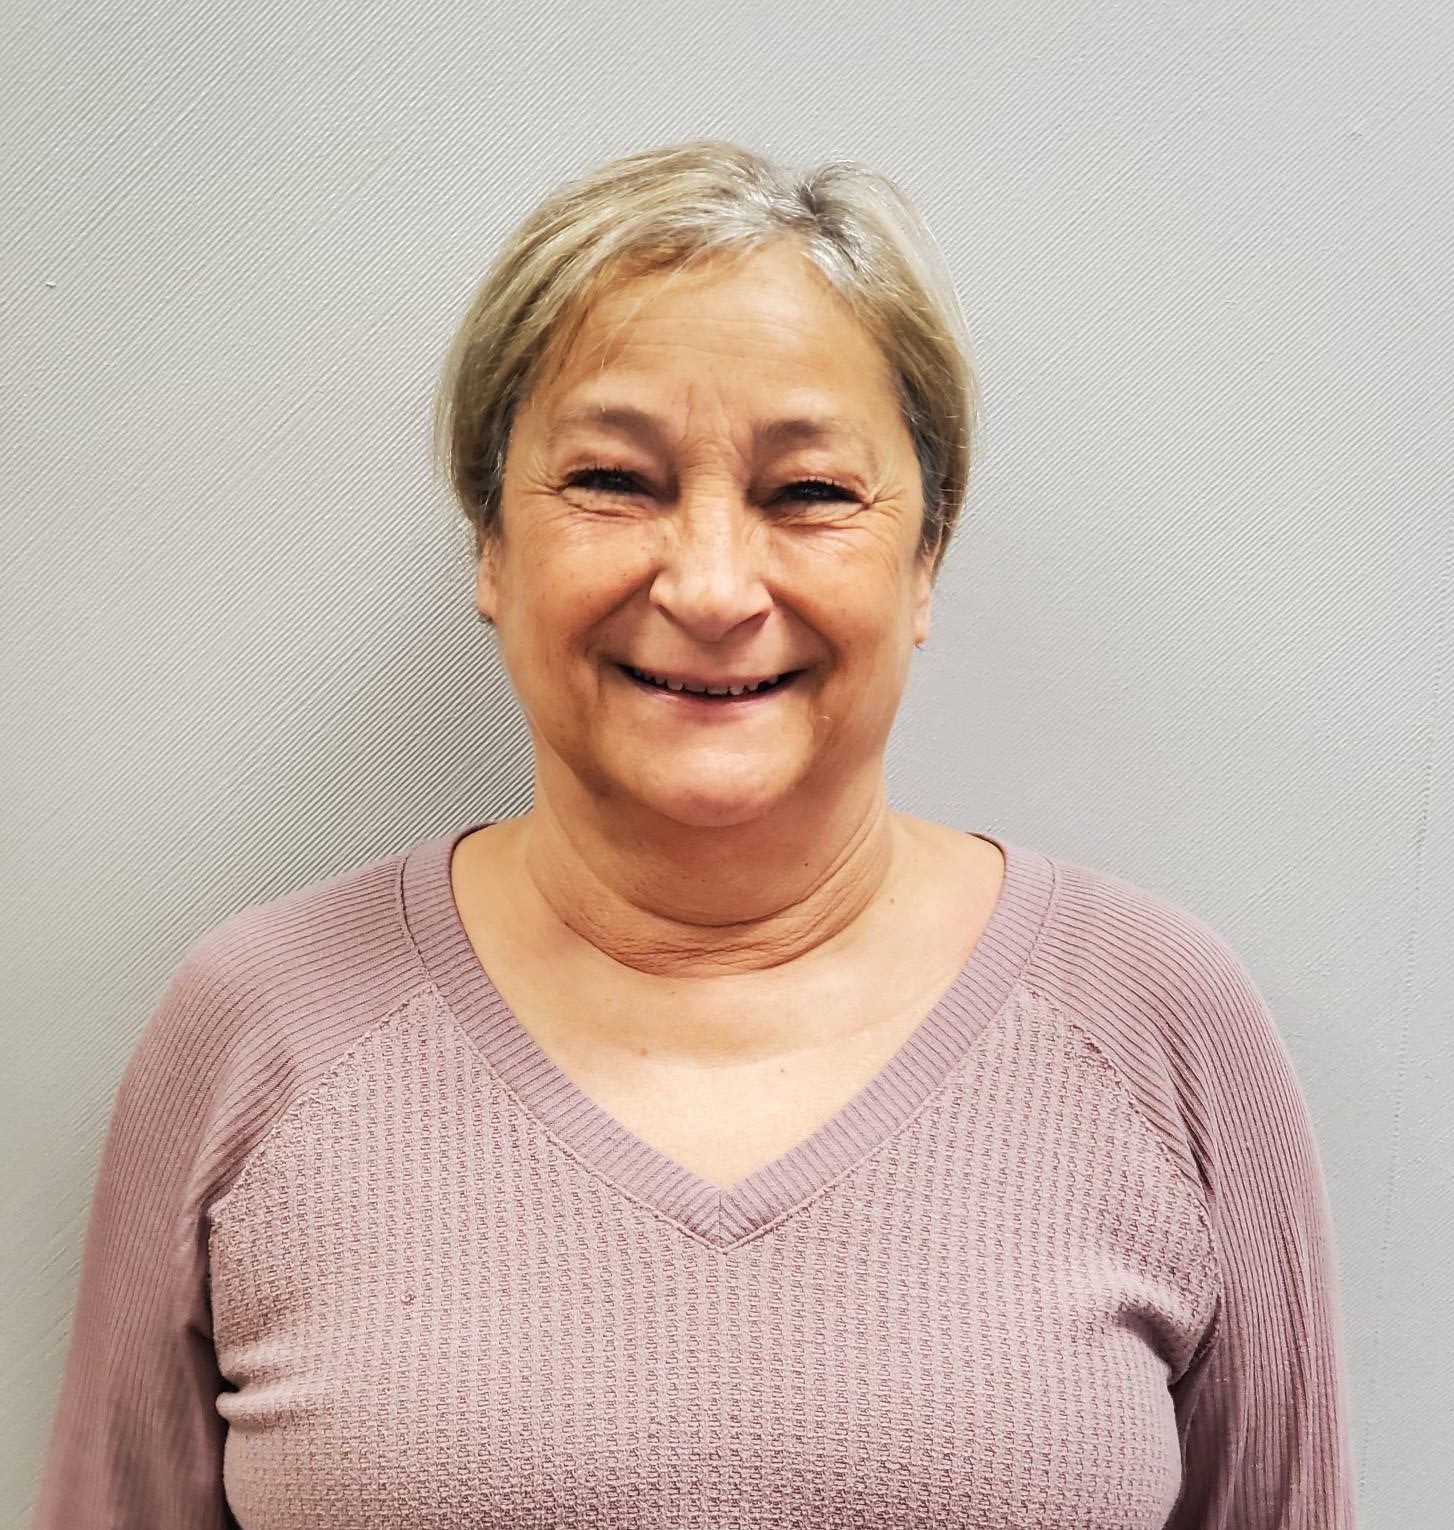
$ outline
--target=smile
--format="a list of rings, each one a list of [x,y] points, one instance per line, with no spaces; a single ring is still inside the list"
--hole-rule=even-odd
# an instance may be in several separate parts
[[[710,687],[704,684],[671,681],[621,663],[619,667],[639,688],[689,701],[715,705],[750,702],[761,696],[786,688],[802,671],[793,671],[740,686],[724,687]]]

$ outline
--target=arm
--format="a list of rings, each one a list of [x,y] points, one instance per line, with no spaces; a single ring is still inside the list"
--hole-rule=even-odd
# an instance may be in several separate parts
[[[1325,1180],[1309,1114],[1284,1043],[1245,969],[1230,954],[1216,969],[1202,1019],[1206,1054],[1197,1061],[1189,1119],[1209,1208],[1223,1286],[1215,1326],[1185,1374],[1171,1387],[1184,1460],[1184,1486],[1166,1530],[1354,1530],[1356,1514],[1344,1345],[1335,1248]]]
[[[214,1056],[207,1044],[210,998],[194,967],[184,962],[140,1039],[120,1083],[101,1159],[84,1248],[70,1343],[32,1530],[223,1530],[236,1524],[226,1507],[221,1476],[225,1425],[215,1399],[225,1387],[212,1346],[202,1185]]]

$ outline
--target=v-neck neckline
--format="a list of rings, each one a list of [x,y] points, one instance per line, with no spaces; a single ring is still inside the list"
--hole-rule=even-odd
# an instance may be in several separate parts
[[[553,1061],[511,1010],[474,951],[453,895],[450,860],[460,840],[497,820],[485,820],[415,844],[402,858],[400,915],[437,994],[491,1069],[560,1143],[603,1178],[706,1242],[723,1248],[740,1242],[787,1215],[893,1136],[962,1060],[1008,1001],[1029,960],[1050,906],[1054,877],[1050,858],[987,834],[978,835],[1001,849],[1006,870],[996,905],[957,977],[886,1064],[838,1111],[782,1155],[725,1188],[708,1181],[645,1141],[597,1103]]]

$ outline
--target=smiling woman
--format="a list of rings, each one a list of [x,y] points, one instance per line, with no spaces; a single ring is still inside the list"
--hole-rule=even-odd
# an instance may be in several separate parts
[[[906,682],[908,649],[927,634],[936,539],[925,546],[922,475],[889,367],[873,338],[793,239],[605,285],[548,372],[515,410],[496,514],[484,520],[476,604],[497,629],[503,657],[530,723],[538,761],[533,843],[558,851],[535,862],[557,904],[581,884],[580,858],[606,878],[606,900],[573,898],[566,922],[636,970],[709,972],[721,920],[664,933],[654,962],[641,957],[640,910],[613,907],[609,888],[633,881],[674,902],[673,872],[783,865],[757,892],[718,906],[736,928],[719,960],[740,971],[760,948],[762,965],[781,965],[855,920],[881,877],[847,868],[842,880],[818,877],[839,848],[857,842],[860,866],[891,853],[880,799],[883,749]],[[735,706],[705,704],[693,692],[729,691],[788,673],[796,677]],[[616,683],[632,672],[666,678],[674,706],[641,704],[649,683]],[[635,871],[620,866],[620,846],[634,844]],[[774,920],[764,895],[795,913]]]
[[[37,1530],[454,1526],[901,1527],[1351,1530],[1353,1499],[1334,1249],[1317,1145],[1285,1047],[1245,967],[1203,922],[1122,880],[1007,841],[889,810],[883,756],[967,483],[975,392],[957,301],[928,233],[890,181],[851,163],[798,173],[734,145],[705,140],[614,161],[549,197],[507,244],[462,323],[441,386],[437,442],[475,536],[475,607],[492,626],[535,745],[535,802],[517,819],[469,824],[230,919],[190,952],[127,1067],[107,1143]]]

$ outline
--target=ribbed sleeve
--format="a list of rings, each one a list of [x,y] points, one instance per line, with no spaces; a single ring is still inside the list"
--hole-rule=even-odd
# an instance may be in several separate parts
[[[227,1424],[218,1402],[231,1388],[216,1353],[208,1247],[210,1210],[287,1107],[394,998],[418,986],[421,974],[399,921],[397,857],[301,888],[268,904],[241,910],[199,938],[181,961],[142,1029],[117,1089],[94,1188],[66,1362],[32,1521],[33,1530],[210,1530],[237,1526],[223,1490]]]
[[[221,1480],[225,1429],[215,1401],[225,1386],[213,1345],[204,1249],[195,1235],[218,1058],[196,1042],[206,1035],[216,993],[197,964],[184,962],[142,1034],[120,1082],[101,1158],[84,1249],[71,1337],[47,1463],[33,1518],[34,1530],[214,1530],[233,1526]]]
[[[1310,1117],[1283,1040],[1245,969],[1224,949],[1206,965],[1207,982],[1190,1000],[1198,1009],[1187,1034],[1206,1037],[1188,1093],[1194,1147],[1205,1185],[1221,1273],[1222,1301],[1211,1340],[1172,1391],[1184,1444],[1185,1486],[1169,1530],[1352,1530],[1355,1510],[1348,1399],[1337,1263],[1325,1179]]]
[[[1054,907],[1027,983],[1054,1000],[1110,1059],[1170,1156],[1199,1190],[1215,1250],[1218,1284],[1216,1317],[1185,1374],[1170,1384],[1184,1464],[1184,1489],[1166,1530],[1354,1530],[1355,1502],[1346,1360],[1335,1243],[1326,1183],[1307,1105],[1284,1040],[1247,967],[1222,937],[1197,915],[1108,873],[1058,860]]]

